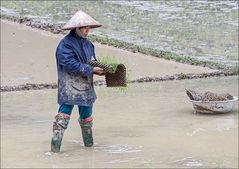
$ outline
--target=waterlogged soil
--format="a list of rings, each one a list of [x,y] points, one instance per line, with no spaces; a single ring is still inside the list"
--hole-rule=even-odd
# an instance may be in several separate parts
[[[56,24],[65,24],[75,12],[80,9],[86,12],[104,25],[103,27],[96,30],[94,34],[100,35],[144,46],[172,52],[182,55],[189,55],[201,60],[214,61],[229,65],[238,65],[238,1],[181,1],[165,1],[78,1],[14,1],[3,1],[1,4],[1,14],[26,16],[39,21],[50,22]]]
[[[191,105],[185,92],[185,88],[189,88],[220,93],[229,93],[234,96],[238,96],[238,76],[233,76],[229,77],[176,81],[170,81],[150,83],[138,83],[130,84],[126,90],[122,91],[97,85],[96,90],[98,98],[94,106],[94,128],[93,126],[95,145],[93,148],[85,148],[83,145],[80,126],[77,121],[78,115],[77,109],[74,108],[69,126],[65,133],[61,151],[58,155],[50,152],[50,140],[52,133],[52,125],[53,117],[57,110],[56,97],[56,90],[51,89],[38,91],[11,92],[1,93],[1,168],[11,168],[20,167],[27,168],[59,168],[66,167],[71,168],[75,167],[80,168],[100,168],[98,167],[119,168],[155,168],[164,167],[177,168],[181,167],[186,168],[236,168],[238,165],[238,104],[236,104],[232,112],[224,114],[211,115],[195,114]]]
[[[63,35],[57,35],[46,31],[35,29],[19,24],[1,20],[1,86],[14,86],[29,83],[56,83],[57,79],[55,51],[58,44],[63,37]],[[151,77],[155,76],[157,77],[182,73],[209,73],[217,71],[208,68],[183,64],[154,57],[138,53],[134,53],[113,47],[96,43],[94,43],[95,45],[97,57],[106,56],[115,56],[119,62],[125,64],[127,73],[127,80],[133,80],[147,76]],[[95,80],[104,80],[104,77],[95,76]]]

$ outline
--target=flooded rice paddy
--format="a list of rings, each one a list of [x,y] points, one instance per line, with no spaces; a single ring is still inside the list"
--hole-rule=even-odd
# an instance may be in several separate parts
[[[52,123],[53,117],[57,109],[56,98],[56,90],[30,91],[1,93],[1,167],[6,168],[14,168],[18,167],[29,168],[71,168],[75,167],[80,168],[97,168],[101,167],[118,168],[126,167],[147,168],[157,168],[161,167],[180,168],[236,168],[238,165],[238,105],[236,104],[232,112],[225,114],[209,115],[197,114],[193,113],[193,108],[186,95],[185,88],[196,88],[200,90],[209,90],[221,93],[227,92],[238,97],[238,77],[229,77],[178,81],[170,82],[172,81],[152,83],[130,84],[127,91],[121,91],[103,86],[95,88],[99,98],[94,107],[94,128],[93,126],[95,145],[93,148],[84,148],[82,139],[80,127],[77,121],[78,115],[76,107],[73,111],[69,126],[65,133],[62,146],[62,151],[58,154],[50,153],[50,140],[52,132]]]
[[[238,65],[238,1],[203,1],[199,0],[193,1],[184,1],[167,0],[163,1],[1,1],[1,13],[6,13],[12,15],[16,15],[27,16],[39,20],[49,22],[62,24],[66,22],[76,11],[80,9],[86,12],[102,23],[104,27],[94,30],[93,34],[104,36],[133,43],[144,46],[172,52],[182,55],[191,56],[201,60],[214,61],[228,65]]]
[[[76,107],[75,108],[68,128],[65,133],[61,151],[58,155],[50,152],[50,141],[52,133],[52,122],[57,109],[56,96],[57,90],[22,91],[1,93],[1,168],[14,168],[18,167],[29,168],[97,168],[101,167],[116,168],[124,167],[141,168],[203,168],[238,168],[238,104],[236,104],[232,112],[225,114],[209,115],[195,114],[185,92],[185,88],[191,88],[221,93],[228,93],[238,97],[238,76],[217,78],[147,83],[137,83],[129,84],[127,90],[122,91],[97,85],[96,89],[98,99],[94,106],[94,128],[93,128],[95,144],[93,148],[87,148],[83,146],[80,127],[77,120],[78,116]],[[230,65],[238,65],[238,1],[172,1],[167,1],[23,1],[1,1],[1,13],[26,16],[47,22],[59,24],[65,23],[73,13],[80,9],[91,15],[102,23],[104,27],[94,30],[93,34],[104,36],[138,44],[143,46],[155,48],[192,56],[201,59],[216,61]]]

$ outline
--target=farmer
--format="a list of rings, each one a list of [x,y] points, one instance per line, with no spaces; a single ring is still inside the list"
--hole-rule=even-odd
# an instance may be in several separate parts
[[[51,142],[51,151],[59,153],[64,132],[67,128],[74,105],[78,105],[79,114],[79,118],[78,120],[82,130],[82,135],[85,146],[89,147],[93,146],[92,125],[93,118],[92,117],[92,112],[93,104],[96,99],[96,95],[94,90],[93,81],[93,74],[102,75],[106,72],[102,68],[96,67],[92,67],[86,63],[90,60],[96,60],[94,46],[87,38],[87,36],[91,28],[96,28],[102,26],[101,24],[88,15],[82,11],[78,11],[66,24],[63,28],[65,30],[70,30],[70,33],[63,38],[59,44],[56,50],[56,55],[58,78],[58,101],[59,107],[58,112],[55,116],[55,119],[53,123],[53,136]]]

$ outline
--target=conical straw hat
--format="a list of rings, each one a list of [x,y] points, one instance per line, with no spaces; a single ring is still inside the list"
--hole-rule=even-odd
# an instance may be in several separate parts
[[[64,25],[62,29],[66,29],[70,30],[78,27],[84,27],[88,26],[92,28],[94,28],[101,27],[102,25],[90,16],[84,12],[83,11],[79,11],[77,12],[76,12],[72,18]]]

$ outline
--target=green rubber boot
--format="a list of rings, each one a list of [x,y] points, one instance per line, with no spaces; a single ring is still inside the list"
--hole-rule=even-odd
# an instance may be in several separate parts
[[[93,123],[92,121],[88,122],[85,123],[84,120],[80,119],[78,119],[80,125],[82,130],[82,134],[84,145],[87,147],[92,147],[94,143],[93,142],[93,134],[92,129]]]
[[[64,132],[68,125],[70,118],[70,116],[66,114],[62,113],[58,113],[55,117],[55,121],[53,123],[53,136],[51,142],[51,151],[56,153],[60,151],[61,144],[63,137]]]

